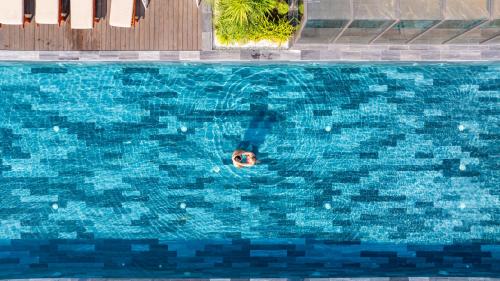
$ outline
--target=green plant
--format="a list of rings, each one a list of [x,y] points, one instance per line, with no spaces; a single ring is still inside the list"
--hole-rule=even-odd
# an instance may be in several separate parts
[[[217,39],[223,44],[244,43],[251,41],[268,40],[279,43],[286,42],[293,34],[295,27],[287,20],[287,16],[279,14],[279,8],[277,0],[216,0],[215,11],[215,27]]]
[[[217,3],[217,7],[220,13],[221,20],[226,22],[228,24],[237,24],[241,25],[258,22],[264,18],[276,5],[276,0],[219,0]]]
[[[280,43],[286,42],[293,34],[296,29],[291,24],[287,19],[280,19],[277,21],[267,21],[262,23],[259,27],[258,31],[260,35],[261,39],[266,39]]]
[[[283,1],[279,1],[277,4],[277,10],[279,15],[284,15],[288,14],[289,10],[289,4]]]
[[[304,13],[304,4],[302,3],[300,3],[298,8],[300,16],[301,15],[305,14]]]

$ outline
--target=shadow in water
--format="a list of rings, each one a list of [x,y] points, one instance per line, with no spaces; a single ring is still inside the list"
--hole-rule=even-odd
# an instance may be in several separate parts
[[[270,132],[274,123],[278,120],[278,116],[276,112],[270,111],[259,111],[252,119],[249,124],[242,141],[238,145],[237,149],[241,149],[253,152],[259,159],[259,149],[261,145],[265,142],[266,137]]]

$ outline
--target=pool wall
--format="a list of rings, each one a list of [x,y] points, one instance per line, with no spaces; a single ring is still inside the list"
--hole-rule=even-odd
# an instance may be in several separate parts
[[[82,239],[74,240],[62,239],[58,240],[0,240],[0,278],[92,278],[96,277],[117,278],[277,278],[294,278],[371,277],[406,277],[410,276],[445,277],[500,277],[500,245],[475,243],[444,245],[420,245],[372,244],[353,241],[342,243],[325,240],[303,239],[236,239],[214,240],[186,240],[166,241],[153,239],[145,240]]]

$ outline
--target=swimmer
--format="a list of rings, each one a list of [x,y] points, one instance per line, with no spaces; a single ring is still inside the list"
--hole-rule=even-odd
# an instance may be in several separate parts
[[[255,154],[251,152],[249,152],[242,150],[237,150],[233,152],[232,159],[233,165],[238,168],[249,167],[254,166],[257,162],[257,160]],[[242,162],[243,160],[243,156],[247,157],[246,158],[246,162]]]

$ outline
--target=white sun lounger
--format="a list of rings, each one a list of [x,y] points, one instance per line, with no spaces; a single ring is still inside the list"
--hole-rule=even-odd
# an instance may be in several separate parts
[[[17,25],[23,25],[27,21],[25,16],[24,9],[24,0],[10,0],[6,1],[3,1],[0,10],[0,24]]]
[[[71,23],[71,29],[91,29],[94,27],[95,17],[95,0],[71,0],[70,3],[71,19],[70,17]]]
[[[62,0],[36,0],[35,7],[35,20],[37,24],[60,24],[62,20]]]
[[[135,25],[136,20],[135,19],[135,12],[136,0],[111,0],[110,16],[109,21],[109,25],[116,27],[124,27],[129,28]]]

